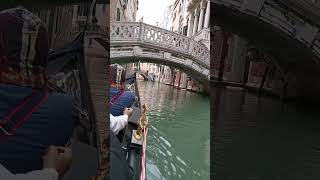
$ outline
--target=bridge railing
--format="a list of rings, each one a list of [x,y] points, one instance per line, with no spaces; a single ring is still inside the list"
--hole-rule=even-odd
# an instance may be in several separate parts
[[[193,58],[198,61],[205,66],[208,67],[210,66],[210,53],[206,46],[192,39],[180,34],[154,26],[143,23],[137,22],[110,22],[110,37],[111,43],[141,43],[155,47],[159,47],[163,49],[167,49],[171,51],[184,54]]]

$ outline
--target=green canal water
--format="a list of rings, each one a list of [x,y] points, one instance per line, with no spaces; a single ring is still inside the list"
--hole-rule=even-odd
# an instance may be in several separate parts
[[[187,180],[208,180],[210,175],[209,173],[210,165],[210,152],[210,98],[196,93],[177,89],[171,86],[149,82],[139,81],[138,84],[141,102],[146,104],[148,108],[149,126],[147,145],[147,178],[150,180],[174,180],[178,179]]]
[[[289,103],[284,104],[276,98],[264,97],[256,97],[258,95],[235,89],[219,89],[211,88],[211,110],[213,119],[212,138],[212,159],[211,170],[212,179],[221,180],[320,180],[320,118],[319,107],[311,106],[307,104]]]

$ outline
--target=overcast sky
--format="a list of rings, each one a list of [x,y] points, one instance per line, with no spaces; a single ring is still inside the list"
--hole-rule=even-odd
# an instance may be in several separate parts
[[[141,17],[144,17],[143,21],[148,24],[155,25],[157,21],[159,24],[163,21],[164,15],[164,13],[167,7],[173,4],[175,0],[139,0],[139,5],[137,13],[137,21],[139,21]]]

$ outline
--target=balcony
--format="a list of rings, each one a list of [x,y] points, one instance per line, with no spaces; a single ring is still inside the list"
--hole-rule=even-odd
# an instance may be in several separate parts
[[[203,44],[209,49],[210,47],[210,28],[204,28],[199,31],[193,36],[192,35],[192,39]]]

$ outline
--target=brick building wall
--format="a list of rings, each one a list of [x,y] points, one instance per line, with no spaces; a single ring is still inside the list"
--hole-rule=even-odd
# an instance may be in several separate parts
[[[210,34],[211,43],[210,44],[210,66],[211,76],[215,77],[216,79],[218,76],[219,69],[221,58],[222,53],[223,37],[223,32],[220,30],[212,30]]]

